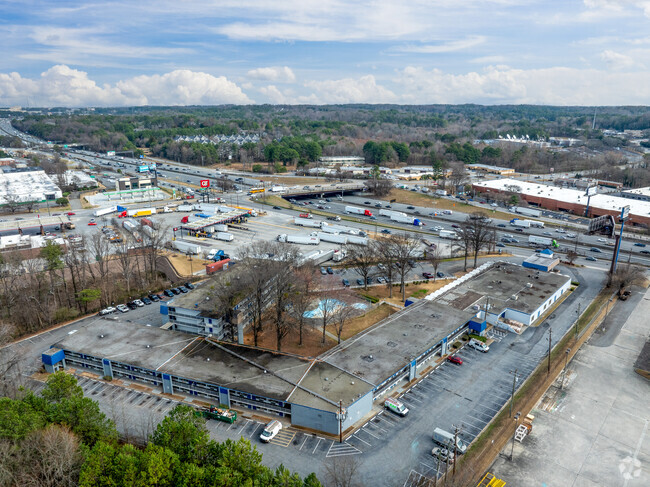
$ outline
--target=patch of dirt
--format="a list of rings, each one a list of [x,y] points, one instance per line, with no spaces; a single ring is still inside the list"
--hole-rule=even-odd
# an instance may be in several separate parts
[[[343,331],[341,336],[342,340],[346,340],[354,336],[398,311],[397,309],[384,303],[362,315],[354,318],[345,324]],[[336,329],[332,326],[328,326],[327,330],[334,335],[336,335]]]
[[[406,286],[405,291],[406,298],[413,297],[422,298],[451,282],[447,279],[438,279],[436,280],[423,281],[419,284],[415,284],[411,283]],[[385,285],[369,286],[367,292],[362,289],[357,290],[359,294],[365,294],[379,299],[395,305],[401,307],[403,306],[402,296],[399,285],[393,285],[393,298],[389,298],[389,288]]]
[[[205,268],[206,265],[212,262],[212,261],[192,256],[191,259],[187,256],[171,253],[164,253],[167,256],[179,275],[190,277],[193,273]]]
[[[290,353],[307,357],[315,357],[328,350],[337,344],[337,341],[326,335],[325,345],[321,344],[322,336],[322,329],[316,320],[314,325],[307,323],[303,330],[303,344],[299,346],[299,335],[297,329],[287,335],[282,341],[282,352]],[[277,350],[277,341],[274,327],[268,321],[258,338],[258,347],[265,348],[271,350]],[[244,337],[244,344],[253,346],[253,336],[252,332],[247,332]]]

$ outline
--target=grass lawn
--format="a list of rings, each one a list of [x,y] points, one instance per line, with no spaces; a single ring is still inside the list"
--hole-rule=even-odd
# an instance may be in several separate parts
[[[406,285],[406,297],[422,298],[428,294],[448,284],[450,281],[446,279],[424,280],[417,284],[412,283]],[[358,290],[359,295],[364,294],[399,306],[403,306],[403,302],[401,298],[401,294],[399,285],[393,285],[393,298],[389,298],[389,290],[387,285],[379,285],[369,286],[367,292],[362,289]]]

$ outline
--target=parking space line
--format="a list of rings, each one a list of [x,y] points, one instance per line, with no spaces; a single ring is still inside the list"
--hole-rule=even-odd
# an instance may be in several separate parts
[[[242,431],[247,427],[250,421],[250,420],[247,419],[246,422],[237,433],[239,435],[241,435]]]
[[[312,452],[312,454],[315,454],[316,450],[318,447],[322,439],[322,437],[321,439],[319,436],[318,441],[314,448]]]
[[[385,433],[388,433],[388,431],[375,423],[373,423],[368,426],[372,426],[378,429],[379,429]]]
[[[422,404],[423,402],[423,401],[411,396],[406,397],[406,396],[403,398],[405,402],[412,401],[417,402],[415,403]]]
[[[309,437],[308,435],[305,435],[305,437],[299,449],[300,452],[306,443]]]
[[[373,446],[371,444],[360,438],[355,433],[352,437],[364,443],[369,446]]]
[[[471,423],[468,421],[463,421],[463,425],[466,427],[470,428],[475,429],[479,432],[483,430],[484,426],[482,427],[478,427],[472,423]]]
[[[368,434],[376,439],[380,439],[381,438],[376,436],[370,432],[366,430],[365,429],[365,424],[364,427],[357,431],[362,431]]]
[[[255,426],[252,430],[252,431],[249,436],[249,438],[253,438],[252,437],[257,431],[260,426],[262,426],[262,423],[256,422],[255,421]]]

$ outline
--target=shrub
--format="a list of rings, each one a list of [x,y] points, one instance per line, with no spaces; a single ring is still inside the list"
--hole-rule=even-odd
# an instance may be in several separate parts
[[[252,167],[252,171],[256,173],[258,173],[262,171],[262,165],[260,164],[254,164]]]
[[[378,298],[370,295],[362,294],[360,295],[369,301],[373,304],[377,303],[379,300]]]
[[[470,333],[468,336],[469,338],[473,338],[484,343],[485,343],[487,339],[485,337],[475,334]]]

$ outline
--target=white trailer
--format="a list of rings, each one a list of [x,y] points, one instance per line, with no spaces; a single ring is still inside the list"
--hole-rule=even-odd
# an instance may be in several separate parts
[[[510,221],[510,224],[516,227],[521,228],[530,228],[530,221],[526,220],[514,219]]]
[[[554,247],[555,248],[559,247],[559,246],[556,240],[551,238],[538,236],[530,235],[528,239],[529,244],[536,246]]]
[[[420,220],[411,216],[405,215],[404,216],[400,215],[391,215],[390,220],[396,222],[410,224],[408,225],[422,226],[423,224]]]
[[[318,245],[320,242],[319,238],[315,236],[290,235],[285,234],[277,235],[277,240],[281,242],[301,244],[308,245]]]
[[[213,226],[214,231],[221,232],[227,232],[228,230],[228,226],[224,224],[217,224]]]
[[[352,244],[361,245],[365,246],[368,245],[368,238],[366,237],[362,237],[354,235],[350,235],[346,238],[348,239],[348,244]]]
[[[177,211],[182,212],[189,212],[194,210],[194,205],[182,204],[177,207]]]
[[[317,228],[321,228],[323,222],[315,220],[307,219],[309,218],[294,217],[294,224],[300,226],[310,227]]]
[[[129,220],[124,220],[122,223],[123,228],[131,233],[135,233],[137,229],[137,225],[133,222]]]
[[[360,235],[360,230],[352,228],[338,225],[329,225],[322,227],[322,231],[329,233],[341,233],[351,235]]]
[[[324,242],[328,242],[344,244],[348,243],[348,236],[346,235],[337,234],[321,232],[314,232],[311,236],[317,236],[320,240]]]
[[[523,207],[515,207],[514,210],[517,213],[525,216],[534,217],[538,217],[542,216],[542,211],[538,209],[529,208]]]
[[[319,265],[329,260],[331,260],[334,254],[334,250],[332,249],[330,250],[321,250],[311,253],[307,257],[306,255],[305,261],[311,262],[314,265]]]
[[[109,214],[117,211],[117,206],[111,206],[113,207],[104,208],[97,210],[94,212],[94,216],[97,217]]]
[[[334,254],[332,258],[334,262],[339,262],[346,258],[347,256],[347,251],[344,249],[338,249],[334,251]]]
[[[530,224],[530,227],[543,228],[544,228],[544,222],[533,220],[523,220]]]
[[[127,216],[132,217],[144,216],[148,216],[154,214],[156,214],[156,208],[139,208],[141,209],[136,209],[128,210],[127,212]]]
[[[218,240],[227,241],[232,241],[234,238],[233,234],[225,232],[217,232],[217,233],[213,235],[213,238]]]
[[[195,255],[199,255],[202,251],[202,246],[192,243],[179,240],[172,240],[172,247],[177,250],[186,254]]]
[[[370,210],[358,207],[349,206],[345,206],[345,210],[347,213],[363,215],[368,216],[372,216],[372,212]]]
[[[151,238],[153,238],[155,234],[155,230],[151,227],[147,225],[142,225],[140,229],[142,232]]]
[[[447,196],[447,191],[445,190],[436,190],[435,193],[436,195],[441,196]]]
[[[407,216],[405,213],[392,210],[384,209],[380,209],[379,211],[379,215],[381,216],[385,216],[390,217],[393,215]]]
[[[452,231],[444,230],[440,230],[439,235],[440,238],[443,238],[455,240],[459,238],[456,232]]]

